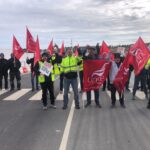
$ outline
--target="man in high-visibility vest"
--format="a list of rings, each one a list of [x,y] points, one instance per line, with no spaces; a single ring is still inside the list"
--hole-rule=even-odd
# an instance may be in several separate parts
[[[150,58],[149,58],[145,66],[145,69],[149,70],[148,71],[149,77],[150,75]],[[149,99],[148,103],[147,108],[150,109],[150,94],[149,95]],[[150,93],[150,91],[148,92]]]
[[[78,86],[77,77],[77,73],[78,59],[76,57],[72,55],[72,50],[69,48],[67,51],[67,56],[64,58],[63,59],[61,65],[61,70],[64,74],[64,102],[63,109],[67,109],[68,103],[68,95],[70,83],[72,86],[74,94],[75,106],[76,109],[80,109],[79,102]]]
[[[51,105],[52,108],[56,108],[55,104],[54,89],[54,85],[53,87],[55,76],[53,70],[53,66],[51,62],[48,60],[48,56],[49,57],[47,53],[43,53],[42,55],[42,59],[38,62],[37,63],[35,66],[35,70],[38,75],[38,80],[41,86],[42,91],[42,95],[43,109],[46,110],[47,108],[47,93],[49,90]]]

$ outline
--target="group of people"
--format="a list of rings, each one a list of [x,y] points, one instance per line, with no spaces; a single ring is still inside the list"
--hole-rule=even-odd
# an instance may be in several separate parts
[[[10,91],[13,91],[15,88],[15,86],[14,81],[16,77],[17,85],[17,90],[20,90],[21,88],[21,76],[20,72],[21,62],[16,58],[15,58],[13,54],[11,54],[11,58],[7,60],[6,58],[5,60],[5,57],[3,53],[0,53],[0,90],[2,90],[3,86],[2,87],[3,77],[4,79],[4,87],[7,91],[8,87],[8,73],[9,71],[10,87]]]
[[[48,53],[43,53],[42,56],[41,60],[35,65],[34,69],[38,77],[39,82],[41,85],[42,92],[43,110],[47,109],[47,91],[49,91],[51,103],[52,108],[56,108],[55,103],[54,90],[53,83],[55,79],[56,71],[57,70],[59,70],[57,74],[58,75],[60,75],[60,94],[64,89],[64,96],[63,94],[64,103],[62,109],[67,109],[69,100],[68,98],[69,88],[71,84],[73,90],[75,103],[75,107],[76,109],[80,109],[79,93],[83,91],[83,71],[84,73],[83,65],[83,61],[86,60],[98,60],[105,59],[100,57],[98,51],[93,48],[88,46],[85,52],[82,52],[80,48],[78,50],[78,56],[74,56],[71,48],[69,48],[63,56],[59,56],[58,53],[54,53],[51,57]],[[106,61],[111,61],[111,68],[109,72],[109,76],[107,78],[107,83],[108,81],[107,87],[109,91],[110,89],[111,95],[111,107],[114,108],[116,104],[116,94],[117,90],[113,83],[113,82],[121,64],[123,60],[118,52],[114,56],[114,61],[110,60],[109,56]],[[150,73],[149,71],[150,67],[150,60],[149,60],[141,72],[138,76],[135,76],[135,80],[133,90],[133,95],[132,99],[135,100],[135,93],[139,86],[139,81],[140,81],[146,96],[145,96],[147,100],[148,98],[148,90],[149,86],[147,86],[147,80],[149,83],[150,77],[149,79]],[[48,76],[42,73],[41,73],[40,69],[42,65],[46,62],[53,66],[53,68]],[[94,94],[96,107],[100,108],[102,107],[100,102],[99,89],[95,90],[94,89]],[[85,108],[89,107],[91,104],[91,91],[87,91],[86,93],[87,103],[85,104]],[[127,107],[125,106],[124,97],[124,93],[119,93],[119,99],[121,107],[123,108]],[[126,84],[125,90],[130,91],[129,86],[130,77],[133,70],[133,66],[130,66],[129,78]],[[81,91],[78,91],[78,75],[80,79],[80,83]],[[106,88],[106,81],[103,86],[103,92]],[[150,98],[148,104],[147,108],[150,108]],[[145,70],[146,74],[147,75],[142,74],[143,70]]]
[[[58,53],[58,48],[56,47],[51,57],[48,52],[44,52],[41,56],[41,60],[34,64],[34,58],[29,59],[27,58],[26,62],[31,65],[31,75],[32,91],[39,90],[39,82],[42,90],[42,95],[43,109],[46,110],[48,105],[47,98],[48,92],[50,96],[51,107],[56,108],[55,102],[54,89],[54,84],[55,78],[58,74],[60,77],[60,92],[63,96],[64,101],[62,109],[67,109],[69,100],[68,96],[70,84],[73,90],[75,103],[75,108],[80,109],[79,93],[78,88],[78,76],[79,74],[81,91],[82,93],[83,89],[83,71],[84,73],[83,64],[83,60],[100,60],[105,59],[99,56],[99,51],[89,46],[88,46],[84,52],[79,48],[78,51],[79,56],[74,56],[71,48],[68,48],[66,52],[61,57]],[[2,89],[2,79],[4,76],[5,82],[5,89],[8,89],[8,70],[9,70],[11,90],[14,90],[14,79],[16,76],[17,82],[17,87],[18,91],[21,87],[21,83],[20,80],[21,80],[19,68],[21,67],[21,63],[12,54],[9,60],[4,59],[4,54],[0,53],[0,89]],[[111,61],[111,66],[107,80],[107,88],[111,93],[111,106],[113,109],[116,105],[116,94],[117,90],[113,82],[121,64],[123,60],[118,52],[114,56],[114,61],[110,60],[110,57],[104,58],[108,61]],[[145,94],[145,98],[148,99],[148,103],[147,108],[150,109],[150,98],[148,93],[150,90],[150,59],[149,59],[142,71],[138,74],[135,78],[133,89],[133,95],[132,99],[135,100],[136,91],[139,87],[139,83],[141,80],[141,87]],[[94,90],[94,94],[96,107],[100,108],[102,107],[100,101],[99,89]],[[85,105],[85,109],[91,105],[91,90],[86,92],[87,103]],[[125,108],[124,93],[119,93],[119,98],[121,108]],[[133,66],[130,66],[129,70],[129,78],[126,84],[125,90],[130,91],[129,86],[130,77],[133,70]],[[105,91],[106,89],[106,82],[104,82],[102,90]],[[34,80],[36,80],[36,85],[34,85]]]

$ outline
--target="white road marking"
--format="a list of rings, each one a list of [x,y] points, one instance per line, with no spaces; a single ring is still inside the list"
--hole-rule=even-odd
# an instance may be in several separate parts
[[[138,97],[139,99],[144,100],[146,99],[146,97],[144,91],[140,91],[140,90],[138,90],[136,91],[136,95],[135,96]],[[130,90],[133,91],[131,87]],[[132,93],[134,93],[132,92]]]
[[[32,89],[22,89],[12,94],[4,99],[2,100],[7,101],[14,101],[18,99],[30,91]]]
[[[35,94],[28,100],[32,101],[40,101],[42,96],[42,90],[39,91]]]
[[[4,90],[4,89],[0,91],[0,95],[1,95],[9,91],[10,90]]]
[[[66,150],[67,146],[68,139],[70,130],[73,117],[74,111],[74,102],[73,100],[71,107],[67,121],[63,135],[62,140],[60,145],[59,150]]]

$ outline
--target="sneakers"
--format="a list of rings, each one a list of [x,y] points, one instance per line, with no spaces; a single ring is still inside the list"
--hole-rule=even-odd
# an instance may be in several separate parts
[[[128,88],[125,89],[127,90],[125,91],[130,92],[130,89]]]
[[[63,106],[62,109],[65,110],[67,109],[67,106]]]
[[[47,106],[43,106],[43,110],[47,110]]]
[[[122,109],[123,108],[126,108],[125,104],[121,104]]]
[[[99,104],[96,104],[96,107],[101,108],[103,107]]]
[[[76,108],[74,109],[80,109],[80,106],[78,105],[74,107]]]
[[[87,103],[84,107],[86,108],[91,105],[91,103]]]
[[[50,107],[56,109],[56,105],[52,104],[51,103]]]

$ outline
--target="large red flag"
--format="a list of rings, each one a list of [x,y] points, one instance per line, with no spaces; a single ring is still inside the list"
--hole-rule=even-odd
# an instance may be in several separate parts
[[[129,52],[130,56],[132,59],[131,65],[132,64],[134,68],[134,70],[135,76],[136,74],[137,76],[144,67],[149,57],[149,51],[146,45],[140,36],[139,38],[135,44],[130,48]]]
[[[53,39],[52,39],[48,47],[48,50],[51,56],[53,53]]]
[[[128,54],[130,53],[128,53],[123,62],[119,68],[118,73],[117,73],[113,83],[114,83],[115,87],[116,87],[117,91],[122,93],[124,90],[124,88],[129,76],[129,65],[130,57],[132,57]]]
[[[62,44],[59,54],[61,57],[63,55],[65,47],[64,49],[64,42],[62,42]]]
[[[26,46],[27,52],[29,52],[34,53],[36,50],[36,43],[33,38],[33,37],[27,27],[26,30]]]
[[[34,66],[40,59],[40,49],[38,36],[37,35],[36,45],[36,49],[34,59]]]
[[[104,42],[106,41],[103,41],[100,49],[99,55],[103,58],[106,59],[110,54],[110,59],[113,60],[114,60],[114,56],[115,55],[111,54],[111,52],[106,43]]]
[[[95,90],[100,88],[100,87],[106,79],[108,75],[111,65],[111,62],[110,62],[103,60],[84,60],[83,63],[84,72],[83,73],[84,78],[83,79],[83,90],[86,91]]]
[[[16,38],[15,37],[14,35],[13,37],[13,52],[14,56],[18,59],[22,58],[21,57],[24,53],[23,49],[21,48]]]

